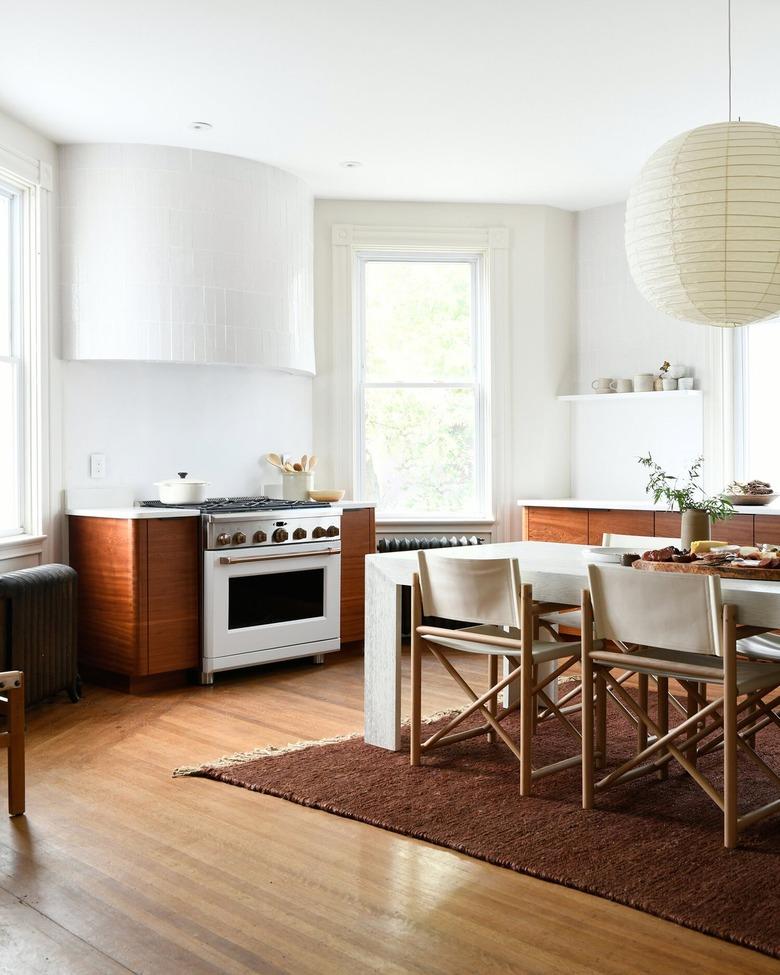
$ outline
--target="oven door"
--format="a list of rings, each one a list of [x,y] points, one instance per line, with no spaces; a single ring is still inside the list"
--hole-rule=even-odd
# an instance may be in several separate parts
[[[338,639],[340,628],[340,544],[328,546],[304,544],[276,550],[260,547],[224,552],[206,551],[204,558],[204,657],[210,659],[275,650],[287,647],[304,647]],[[276,652],[273,659],[283,659]],[[315,646],[310,652],[319,652]]]

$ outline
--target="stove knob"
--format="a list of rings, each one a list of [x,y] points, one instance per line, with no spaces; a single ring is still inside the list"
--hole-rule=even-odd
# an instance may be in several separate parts
[[[288,532],[282,528],[277,528],[273,533],[272,537],[272,541],[276,543],[280,543],[285,542],[288,538]]]
[[[216,541],[218,545],[222,546],[230,544],[231,540],[231,535],[224,533],[218,535]]]
[[[307,535],[307,531],[305,529],[298,527],[293,532],[293,540],[300,540],[305,539]]]
[[[253,539],[254,543],[259,544],[265,543],[267,540],[267,536],[266,532],[262,530],[259,530],[254,534]]]
[[[325,537],[327,531],[323,527],[318,526],[313,529],[312,534],[313,539],[319,539]]]
[[[246,541],[246,534],[238,530],[233,536],[233,543],[237,545],[244,544]]]
[[[333,525],[329,526],[326,532],[327,537],[337,537],[339,534],[339,530],[338,526]]]

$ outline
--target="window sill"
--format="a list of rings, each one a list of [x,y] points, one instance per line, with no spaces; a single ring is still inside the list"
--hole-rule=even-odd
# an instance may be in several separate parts
[[[4,536],[0,537],[0,560],[8,559],[32,555],[41,554],[43,550],[43,544],[48,536],[44,535],[17,534],[19,535]]]

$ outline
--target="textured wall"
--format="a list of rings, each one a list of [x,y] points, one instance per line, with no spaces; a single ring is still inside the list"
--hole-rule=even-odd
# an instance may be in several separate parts
[[[312,220],[313,203],[310,191],[298,177],[258,162],[204,151],[145,145],[70,145],[60,149],[61,196],[60,209],[62,308],[65,358],[255,365],[314,373]]]

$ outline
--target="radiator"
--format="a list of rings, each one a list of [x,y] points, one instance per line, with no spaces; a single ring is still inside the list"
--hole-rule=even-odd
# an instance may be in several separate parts
[[[425,537],[403,536],[394,536],[386,538],[380,538],[377,544],[377,552],[386,552],[409,551],[457,547],[473,545],[482,545],[485,539],[474,536],[448,537]]]
[[[55,564],[29,568],[0,574],[0,669],[20,670],[24,673],[25,705],[35,703],[66,689],[74,701],[79,699],[79,681],[77,671],[76,604],[77,574],[68,566]]]
[[[484,539],[476,536],[444,537],[394,536],[390,538],[380,538],[377,544],[377,551],[381,553],[386,552],[411,551],[479,545],[484,544]],[[411,596],[410,587],[403,586],[401,600],[401,632],[403,637],[409,636],[411,629]],[[434,625],[455,629],[465,626],[464,622],[430,617],[424,621],[429,625]]]

